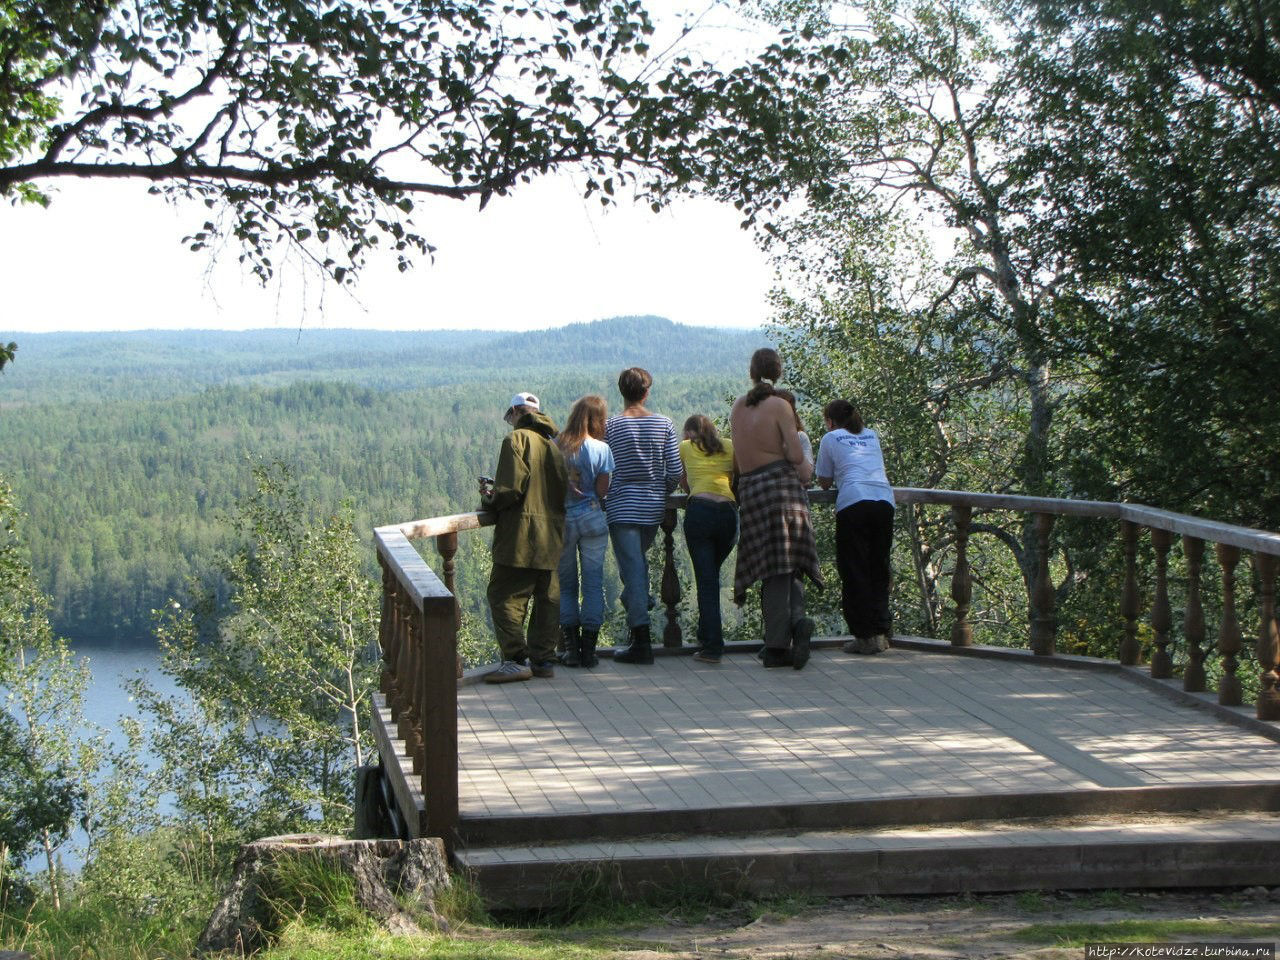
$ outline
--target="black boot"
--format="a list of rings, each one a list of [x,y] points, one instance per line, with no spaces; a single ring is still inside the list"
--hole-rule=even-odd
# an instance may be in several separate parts
[[[580,628],[576,625],[571,626],[561,626],[560,655],[560,663],[567,667],[574,668],[581,666],[580,649]]]
[[[794,665],[793,652],[788,648],[774,648],[766,647],[763,651],[762,663],[764,667],[769,668],[785,667]]]
[[[613,659],[617,662],[646,665],[655,663],[651,647],[650,630],[648,624],[631,628],[629,646],[615,652]]]
[[[596,654],[596,650],[598,639],[598,630],[590,629],[582,629],[580,637],[580,665],[585,668],[593,668],[598,665],[598,658]]]

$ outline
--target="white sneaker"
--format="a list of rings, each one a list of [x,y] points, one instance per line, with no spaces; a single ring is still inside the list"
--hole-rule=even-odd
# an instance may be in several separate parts
[[[503,683],[529,680],[533,675],[531,668],[524,662],[504,660],[497,668],[484,676],[484,682],[489,683]]]

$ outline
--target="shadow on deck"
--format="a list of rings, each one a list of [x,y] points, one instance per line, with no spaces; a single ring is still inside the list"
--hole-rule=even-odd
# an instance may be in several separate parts
[[[630,895],[647,884],[712,884],[748,894],[794,889],[822,895],[925,893],[1052,888],[1152,887],[1280,884],[1280,726],[1114,663],[985,648],[956,649],[935,641],[898,638],[888,653],[865,658],[841,653],[836,639],[820,644],[806,670],[764,670],[749,650],[730,654],[718,668],[677,655],[660,656],[653,667],[616,666],[606,657],[594,671],[559,669],[554,679],[496,686],[466,682],[458,689],[458,833],[454,860],[474,873],[486,898],[500,906],[529,907],[553,902],[585,877]]]

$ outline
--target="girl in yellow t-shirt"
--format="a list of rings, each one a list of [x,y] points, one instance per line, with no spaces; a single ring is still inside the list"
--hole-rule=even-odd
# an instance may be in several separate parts
[[[717,664],[721,662],[724,647],[720,607],[720,568],[737,541],[738,531],[737,505],[731,486],[734,467],[732,442],[719,436],[711,419],[701,414],[689,417],[683,428],[684,437],[679,449],[683,470],[681,486],[689,495],[684,522],[685,539],[694,570],[699,610],[697,633],[699,649],[693,658],[701,663]]]

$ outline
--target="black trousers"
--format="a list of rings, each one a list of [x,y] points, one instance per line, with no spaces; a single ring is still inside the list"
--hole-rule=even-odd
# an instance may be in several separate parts
[[[836,543],[837,568],[842,582],[842,611],[850,633],[859,639],[892,632],[889,595],[891,581],[890,558],[893,530],[894,507],[886,501],[861,500],[837,512]]]

